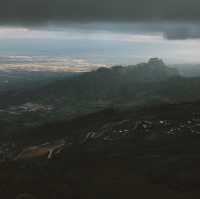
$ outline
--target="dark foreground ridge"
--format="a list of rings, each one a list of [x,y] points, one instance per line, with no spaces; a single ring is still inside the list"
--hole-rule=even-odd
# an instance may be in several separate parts
[[[200,101],[195,103],[169,104],[139,109],[120,110],[110,109],[79,117],[71,120],[48,124],[42,126],[17,135],[15,138],[16,142],[11,144],[11,147],[5,145],[1,147],[2,161],[0,165],[1,169],[0,180],[0,194],[4,199],[17,198],[38,199],[91,198],[170,198],[197,198],[200,194],[199,188],[200,184],[200,174],[199,170],[200,162]]]

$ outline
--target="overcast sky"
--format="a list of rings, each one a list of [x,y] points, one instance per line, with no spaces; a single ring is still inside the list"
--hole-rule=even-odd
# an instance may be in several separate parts
[[[60,25],[51,24],[44,26],[0,26],[0,68],[4,67],[33,68],[38,68],[40,69],[50,67],[54,69],[56,67],[61,69],[66,68],[66,70],[84,70],[93,69],[100,66],[107,66],[119,64],[126,65],[147,61],[150,57],[157,57],[162,58],[167,64],[188,63],[200,63],[199,53],[200,51],[200,32],[199,23],[174,23],[153,23],[149,23],[111,22],[107,23],[97,22],[91,23],[67,23]]]
[[[105,21],[109,20],[122,21],[160,20],[200,20],[200,11],[199,13],[200,1],[198,0],[0,0],[0,20],[2,23],[15,22],[24,23],[22,22],[31,23],[36,23],[50,21],[70,20],[75,21],[90,20],[94,21],[95,20]]]
[[[200,59],[199,55],[200,49],[200,0],[0,0],[0,68],[5,67],[43,67],[58,66],[62,68],[81,67],[81,69],[90,67],[107,66],[115,64],[133,64],[141,62],[153,57],[158,57],[163,59],[168,63],[200,63]]]

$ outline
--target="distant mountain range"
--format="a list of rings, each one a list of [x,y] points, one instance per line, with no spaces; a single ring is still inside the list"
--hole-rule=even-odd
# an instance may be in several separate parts
[[[200,99],[199,89],[200,85],[200,77],[182,77],[177,69],[166,66],[163,61],[157,58],[152,58],[147,63],[143,63],[136,65],[124,66],[114,66],[110,68],[100,68],[94,71],[82,73],[71,77],[66,77],[44,84],[40,84],[36,83],[32,88],[28,87],[14,91],[6,92],[0,94],[0,111],[2,127],[4,129],[8,128],[10,121],[15,130],[15,123],[17,127],[34,125],[78,116],[84,114],[89,113],[111,107],[116,107],[122,109],[129,109],[129,107],[134,107],[166,103],[169,104],[185,102],[191,101],[195,101]]]
[[[198,91],[198,87],[200,84],[200,78],[190,78],[182,77],[177,69],[166,66],[163,61],[157,58],[152,58],[146,63],[124,67],[122,66],[114,66],[110,68],[100,68],[95,71],[87,72],[72,78],[67,78],[52,82],[42,87],[30,91],[20,92],[15,95],[15,103],[30,102],[53,105],[58,109],[66,109],[66,111],[73,112],[77,110],[83,112],[87,109],[106,107],[112,105],[141,105],[146,104],[168,102],[172,103],[178,101],[190,101],[199,99]]]
[[[76,77],[62,79],[57,81],[52,82],[46,85],[39,88],[24,91],[16,93],[12,93],[15,97],[16,101],[13,102],[14,104],[19,102],[31,100],[42,101],[44,99],[50,103],[54,102],[54,100],[62,102],[62,100],[68,101],[75,100],[94,100],[98,101],[107,100],[113,100],[123,98],[127,95],[137,95],[139,87],[148,87],[148,84],[157,84],[155,83],[166,81],[171,78],[176,78],[180,77],[179,72],[174,68],[170,68],[165,65],[161,59],[155,58],[151,58],[148,63],[143,63],[136,65],[124,67],[120,66],[114,66],[110,68],[100,68],[95,71],[87,72],[80,75]]]

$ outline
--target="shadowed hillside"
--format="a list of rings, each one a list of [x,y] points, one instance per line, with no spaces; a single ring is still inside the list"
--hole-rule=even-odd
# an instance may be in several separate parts
[[[159,197],[166,198],[190,198],[199,195],[200,176],[199,171],[200,162],[199,155],[200,149],[199,145],[200,137],[200,102],[189,103],[148,107],[136,110],[132,109],[124,111],[110,109],[87,115],[74,119],[51,124],[47,124],[38,128],[31,129],[15,137],[15,143],[12,143],[13,149],[7,146],[6,150],[3,154],[7,161],[3,161],[0,165],[2,172],[0,175],[0,185],[5,188],[0,190],[0,194],[6,199],[20,197],[24,195],[28,198],[44,199],[85,198],[125,198],[132,198],[136,197],[145,198]]]
[[[104,109],[108,107],[116,107],[122,109],[127,109],[133,106],[137,107],[147,105],[149,106],[157,104],[168,103],[178,103],[190,101],[195,101],[200,99],[199,90],[200,82],[200,78],[188,78],[180,76],[178,71],[165,65],[161,59],[153,58],[146,63],[142,63],[137,65],[123,67],[121,66],[115,66],[111,68],[100,68],[95,71],[84,73],[74,77],[70,77],[60,80],[54,81],[45,85],[30,89],[23,89],[2,94],[0,104],[0,115],[1,117],[0,124],[3,134],[10,135],[14,131],[29,127],[37,126],[44,123],[61,120],[68,118],[76,117],[83,114],[90,113]]]

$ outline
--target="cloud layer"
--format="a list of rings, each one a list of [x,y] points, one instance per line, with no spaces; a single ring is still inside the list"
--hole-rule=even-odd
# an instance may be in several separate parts
[[[1,0],[0,9],[0,23],[13,22],[25,22],[30,23],[36,22],[59,21],[71,20],[75,21],[86,20],[124,20],[128,21],[139,20],[199,20],[200,18],[200,11],[199,13],[200,1],[198,0]]]

